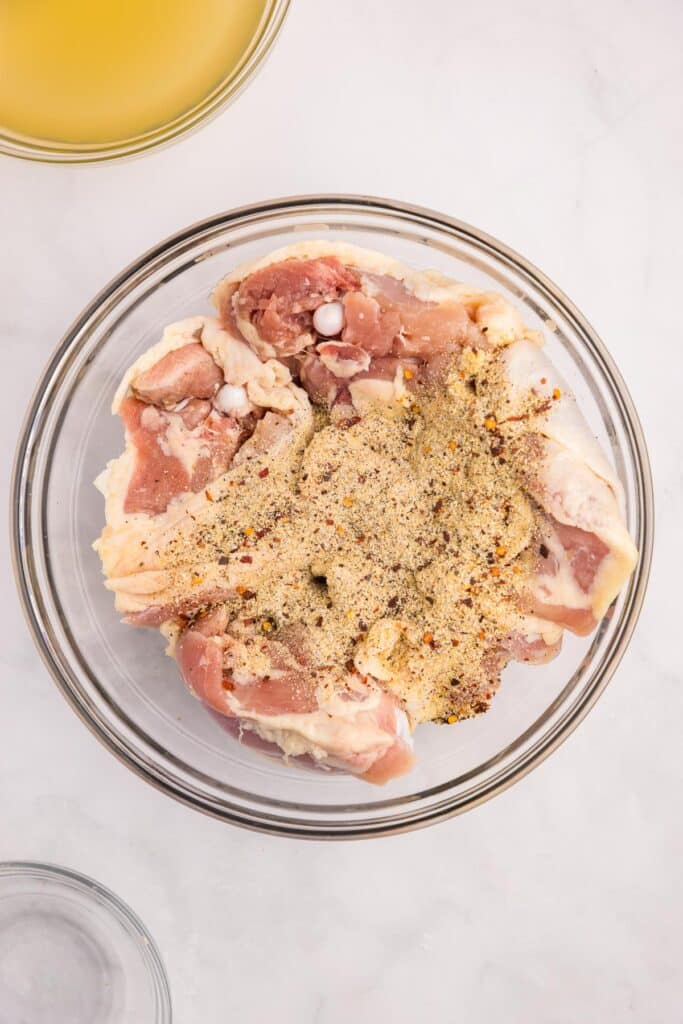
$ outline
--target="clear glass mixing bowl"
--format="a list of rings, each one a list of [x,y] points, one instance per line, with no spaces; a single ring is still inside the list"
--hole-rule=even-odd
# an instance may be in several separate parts
[[[224,213],[177,233],[128,267],[99,294],[66,333],[39,382],[19,442],[13,485],[13,542],[17,581],[34,639],[58,686],[90,729],[119,758],[162,791],[226,821],[272,833],[323,838],[343,838],[384,834],[423,826],[475,806],[522,777],[560,744],[589,710],[613,674],[635,626],[647,583],[653,530],[652,490],[646,447],[635,410],[612,358],[582,315],[543,274],[507,247],[465,224],[424,209],[378,199],[317,196],[279,200]],[[627,521],[642,556],[633,577],[593,637],[567,637],[561,655],[547,666],[510,665],[489,713],[453,726],[421,726],[416,733],[417,769],[380,789],[346,776],[301,770],[240,743],[184,687],[159,635],[120,624],[91,544],[103,525],[103,501],[91,483],[106,461],[122,450],[122,425],[108,411],[113,392],[125,368],[156,339],[166,323],[210,309],[208,294],[217,280],[238,263],[300,239],[323,236],[381,250],[419,268],[434,267],[453,277],[501,291],[521,309],[529,325],[546,330],[548,352],[571,383],[593,430],[613,459],[625,487]]]
[[[170,1024],[172,1015],[170,993],[166,974],[155,943],[138,916],[113,893],[95,880],[56,865],[27,862],[0,863],[0,1022],[8,1024]]]

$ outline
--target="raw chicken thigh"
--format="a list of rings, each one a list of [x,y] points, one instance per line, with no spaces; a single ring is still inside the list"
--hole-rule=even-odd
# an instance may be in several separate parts
[[[215,317],[198,316],[167,327],[160,341],[126,372],[112,406],[125,424],[126,449],[97,479],[106,501],[106,526],[95,546],[118,609],[132,625],[162,627],[186,685],[206,705],[283,753],[381,784],[406,772],[413,765],[412,732],[421,720],[453,721],[487,710],[508,659],[542,663],[558,653],[564,628],[582,635],[594,630],[635,566],[636,553],[622,519],[620,485],[563,381],[542,351],[541,340],[502,297],[449,280],[434,272],[416,272],[380,254],[341,244],[309,241],[232,271],[214,290]]]

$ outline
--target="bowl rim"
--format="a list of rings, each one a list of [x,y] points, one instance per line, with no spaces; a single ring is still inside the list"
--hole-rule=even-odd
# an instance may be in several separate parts
[[[56,684],[87,727],[116,757],[152,785],[190,807],[248,829],[297,838],[348,839],[404,833],[476,807],[521,779],[553,752],[582,721],[607,686],[623,656],[638,620],[649,578],[654,534],[654,497],[648,452],[640,421],[620,372],[594,329],[563,292],[531,262],[495,238],[455,218],[413,204],[363,195],[320,194],[278,198],[234,208],[198,221],[162,240],[128,265],[105,285],[71,324],[56,347],[36,385],[19,435],[10,488],[10,523],[13,570],[25,618],[42,659]],[[23,537],[30,534],[32,464],[44,430],[44,422],[60,383],[60,366],[78,346],[80,336],[89,323],[92,327],[134,287],[137,276],[218,231],[269,216],[347,211],[399,218],[430,225],[458,239],[473,242],[500,262],[523,274],[559,307],[579,333],[584,334],[606,377],[613,386],[635,462],[635,488],[641,534],[638,538],[640,558],[628,588],[618,630],[590,686],[581,689],[559,719],[511,764],[484,781],[464,800],[448,795],[426,809],[412,808],[388,821],[371,816],[362,821],[305,821],[212,799],[186,783],[182,784],[122,741],[100,717],[96,717],[64,677],[48,640],[49,617],[45,616],[41,595],[26,559]]]
[[[84,873],[49,862],[39,861],[10,860],[0,862],[0,891],[7,880],[18,879],[32,879],[55,886],[60,891],[75,890],[90,903],[97,903],[104,908],[108,916],[119,922],[127,935],[137,948],[153,982],[157,1004],[156,1021],[149,1024],[170,1024],[172,1017],[172,1001],[168,976],[156,942],[139,915],[120,897],[105,885]]]
[[[241,94],[262,67],[280,33],[293,0],[267,0],[258,28],[238,62],[229,74],[205,96],[190,108],[164,124],[128,138],[105,143],[62,143],[58,141],[22,135],[0,128],[0,154],[26,160],[51,164],[86,164],[125,159],[163,148],[193,133],[216,117]]]

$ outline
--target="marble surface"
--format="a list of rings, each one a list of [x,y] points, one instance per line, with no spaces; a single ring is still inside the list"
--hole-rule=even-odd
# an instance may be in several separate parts
[[[542,267],[581,307],[611,348],[635,398],[649,439],[658,499],[658,536],[649,596],[634,640],[613,683],[583,725],[557,753],[518,786],[464,817],[413,835],[355,844],[300,843],[246,833],[201,817],[147,787],[99,746],[63,701],[40,662],[22,620],[3,538],[0,748],[0,858],[48,859],[94,875],[132,904],[156,936],[170,975],[177,1022],[300,1021],[334,1024],[349,1020],[508,1022],[669,1022],[680,1018],[681,894],[681,674],[679,588],[683,445],[679,419],[683,366],[678,316],[683,231],[681,101],[683,8],[677,0],[570,0],[561,4],[537,0],[374,4],[296,0],[273,57],[244,95],[213,124],[171,149],[118,165],[62,169],[0,159],[0,331],[6,383],[0,408],[4,479],[33,382],[66,325],[119,267],[168,233],[216,210],[275,195],[337,190],[390,196],[442,209],[500,237]]]

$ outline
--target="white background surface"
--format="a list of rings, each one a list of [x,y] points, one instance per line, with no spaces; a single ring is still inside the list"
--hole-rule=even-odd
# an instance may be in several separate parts
[[[570,741],[519,786],[465,817],[410,836],[352,844],[301,843],[249,834],[204,818],[153,791],[102,749],[66,706],[38,659],[20,614],[3,539],[0,746],[0,858],[48,859],[94,875],[132,904],[156,937],[169,971],[177,1022],[413,1022],[672,1022],[680,1019],[681,903],[681,566],[683,362],[681,358],[683,7],[678,0],[505,0],[392,2],[295,0],[284,31],[266,67],[237,103],[206,129],[166,151],[119,165],[61,168],[0,160],[0,316],[4,384],[0,412],[6,478],[21,417],[38,373],[66,326],[107,279],[143,250],[185,224],[233,205],[289,193],[357,191],[413,201],[453,214],[501,238],[538,264],[574,299],[609,345],[632,391],[650,443],[658,498],[658,539],[649,597],[633,643],[605,696]]]

